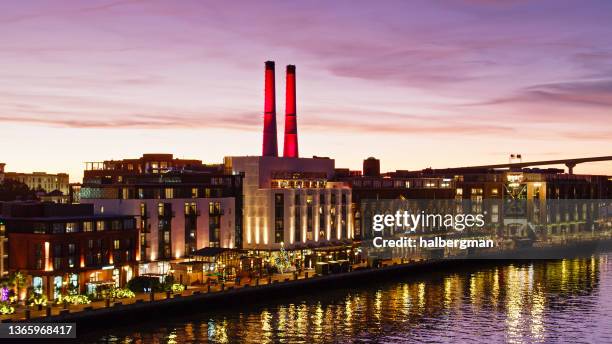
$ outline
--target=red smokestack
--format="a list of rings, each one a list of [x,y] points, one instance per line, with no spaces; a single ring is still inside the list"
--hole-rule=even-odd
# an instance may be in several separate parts
[[[264,115],[263,144],[262,156],[272,156],[277,157],[278,155],[277,141],[276,118],[275,89],[275,65],[273,61],[265,61],[265,92]]]
[[[299,157],[298,148],[297,120],[296,115],[296,67],[293,65],[288,65],[286,72],[286,108],[285,123],[284,146],[283,156],[286,157],[295,158]]]

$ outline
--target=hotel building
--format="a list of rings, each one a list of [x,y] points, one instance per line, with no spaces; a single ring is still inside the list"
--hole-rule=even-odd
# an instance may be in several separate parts
[[[137,216],[138,220],[140,252],[140,273],[166,274],[170,267],[168,263],[172,260],[180,260],[193,254],[196,250],[207,247],[234,248],[242,248],[242,174],[225,174],[221,165],[205,165],[199,160],[176,159],[170,154],[145,154],[139,159],[112,160],[96,163],[86,163],[83,182],[80,188],[80,203],[93,204],[96,214],[111,214]]]

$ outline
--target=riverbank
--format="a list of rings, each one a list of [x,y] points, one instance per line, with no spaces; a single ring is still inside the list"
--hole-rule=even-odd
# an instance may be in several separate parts
[[[415,276],[434,270],[442,270],[453,271],[456,267],[477,264],[481,265],[494,263],[500,259],[507,260],[518,260],[517,256],[523,259],[537,259],[543,257],[567,257],[588,254],[599,251],[606,251],[612,249],[612,239],[577,243],[562,247],[537,248],[525,248],[514,251],[511,257],[506,255],[484,255],[472,258],[461,258],[406,262],[394,261],[378,268],[368,268],[361,266],[354,266],[351,272],[319,276],[314,276],[314,271],[308,271],[299,275],[282,275],[272,279],[251,281],[247,284],[239,285],[228,284],[210,288],[191,288],[179,294],[166,293],[140,294],[135,298],[77,306],[71,306],[67,309],[56,307],[19,314],[3,319],[3,322],[75,322],[80,329],[104,326],[115,323],[126,323],[145,319],[212,309],[216,307],[248,304],[263,299],[272,300],[281,296],[292,296],[323,288],[351,287],[361,283],[371,283],[409,274]]]

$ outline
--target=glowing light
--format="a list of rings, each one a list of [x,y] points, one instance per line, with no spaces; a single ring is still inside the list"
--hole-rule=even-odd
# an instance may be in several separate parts
[[[299,156],[298,151],[298,138],[297,129],[296,106],[296,87],[295,66],[291,65],[287,65],[286,84],[286,106],[285,125],[284,146],[283,157],[296,158]]]
[[[255,243],[258,244],[259,244],[260,240],[260,219],[258,216],[255,221]]]
[[[276,119],[275,92],[275,66],[273,61],[266,61],[265,66],[265,90],[264,113],[263,143],[262,156],[278,156],[277,140]]]
[[[44,245],[45,263],[45,271],[53,271],[53,268],[51,264],[50,257],[50,244],[49,242],[45,242]]]
[[[251,244],[252,241],[251,237],[252,233],[251,222],[252,218],[248,217],[250,218],[247,218],[247,233],[246,231],[247,239],[247,244]]]

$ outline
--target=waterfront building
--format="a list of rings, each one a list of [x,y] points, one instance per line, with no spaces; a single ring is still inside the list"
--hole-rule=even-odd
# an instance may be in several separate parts
[[[430,214],[441,213],[457,214],[462,213],[481,214],[485,216],[485,225],[480,232],[495,236],[502,244],[511,246],[527,244],[537,238],[549,240],[568,240],[600,227],[596,220],[597,200],[609,199],[612,182],[608,176],[566,174],[560,169],[521,168],[517,169],[474,169],[470,168],[435,170],[401,171],[382,173],[377,176],[376,170],[377,160],[370,158],[364,161],[364,174],[344,171],[337,174],[337,179],[350,183],[353,193],[353,205],[356,236],[363,239],[372,238],[375,234],[371,227],[373,212],[393,214],[396,210],[409,204],[411,200],[431,200],[427,202],[420,202],[416,211],[425,210]],[[391,229],[389,235],[398,234]],[[365,173],[368,168],[373,172]]]
[[[432,200],[429,210],[433,212],[437,210],[432,207],[448,206],[448,202],[443,204],[442,200],[453,200],[455,196],[455,180],[444,176],[428,176],[417,173],[409,173],[405,171],[399,171],[380,174],[380,161],[371,157],[364,161],[363,173],[346,169],[336,169],[335,180],[347,183],[352,191],[352,201],[350,209],[354,222],[354,228],[355,238],[360,240],[372,238],[374,234],[372,227],[372,216],[376,213],[395,213],[399,201],[412,200]],[[436,209],[441,212],[448,209]]]
[[[222,165],[205,165],[199,160],[175,159],[172,154],[145,154],[140,158],[86,163],[83,182],[80,186],[80,203],[93,204],[96,214],[112,214],[137,216],[140,233],[140,274],[153,274],[166,275],[171,268],[170,261],[178,262],[189,258],[197,250],[207,247],[215,247],[232,249],[242,247],[242,176],[238,174],[226,174]]]
[[[339,242],[350,243],[354,237],[352,217],[350,213],[351,189],[346,182],[333,181],[334,171],[334,160],[320,157],[306,158],[294,158],[259,156],[229,157],[225,158],[226,168],[234,173],[244,173],[243,191],[244,199],[244,248],[251,250],[279,250],[283,247],[289,249],[311,244],[322,245],[331,245]]]
[[[34,292],[45,294],[48,299],[55,299],[68,288],[77,290],[82,293],[94,293],[98,288],[106,286],[123,286],[134,274],[138,257],[138,234],[135,217],[124,215],[94,214],[93,205],[84,204],[78,205],[32,202],[2,202],[0,206],[0,230],[5,233],[8,250],[8,271],[13,272],[22,272],[26,278],[26,285],[32,287]],[[18,295],[22,300],[26,295]]]

